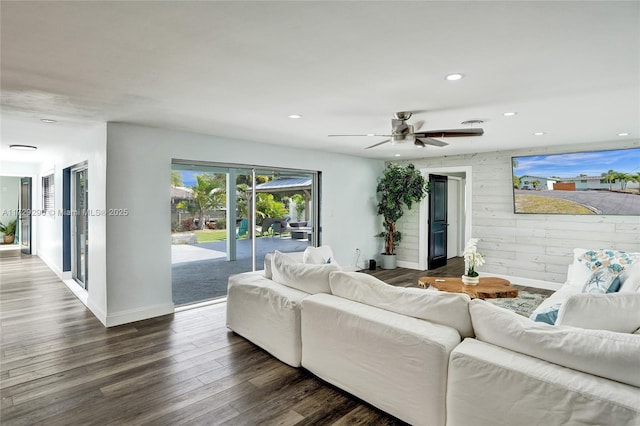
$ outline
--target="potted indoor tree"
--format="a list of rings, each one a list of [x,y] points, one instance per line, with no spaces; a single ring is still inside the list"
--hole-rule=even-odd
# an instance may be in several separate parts
[[[381,257],[381,268],[386,269],[396,269],[396,262],[395,247],[400,243],[402,235],[396,228],[396,222],[404,215],[404,207],[411,209],[413,203],[419,203],[429,191],[429,184],[412,163],[405,166],[389,163],[385,169],[383,175],[378,182],[377,191],[379,195],[378,214],[383,216],[383,230],[378,236],[383,237],[385,241],[385,250]]]
[[[13,244],[15,238],[15,234],[17,225],[17,220],[12,220],[5,225],[0,221],[0,232],[4,233],[3,242],[5,244]]]

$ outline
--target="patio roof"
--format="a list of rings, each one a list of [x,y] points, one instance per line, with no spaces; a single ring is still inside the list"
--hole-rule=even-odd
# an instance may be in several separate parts
[[[295,191],[310,190],[312,181],[310,178],[283,178],[285,179],[280,179],[263,183],[256,186],[256,192],[282,192]]]

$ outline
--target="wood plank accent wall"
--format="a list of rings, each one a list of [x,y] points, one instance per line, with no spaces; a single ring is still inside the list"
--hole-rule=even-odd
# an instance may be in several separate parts
[[[444,157],[426,158],[396,162],[400,164],[413,163],[418,169],[463,166],[472,166],[472,236],[480,239],[479,250],[485,255],[486,264],[480,268],[481,272],[539,280],[555,283],[563,283],[566,279],[567,267],[572,261],[573,248],[610,248],[629,251],[640,251],[640,218],[636,216],[597,215],[591,216],[565,215],[535,215],[513,214],[513,202],[511,156],[540,155],[604,149],[616,149],[640,147],[640,141],[622,143],[618,142],[578,145],[570,145],[542,148],[482,153]],[[418,264],[420,208],[416,206],[405,214],[398,224],[398,229],[403,232],[403,240],[397,251],[398,261]]]

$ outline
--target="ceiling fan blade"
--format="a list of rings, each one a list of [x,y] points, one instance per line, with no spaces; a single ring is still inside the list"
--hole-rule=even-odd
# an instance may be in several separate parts
[[[426,147],[426,144],[420,140],[419,139],[415,139],[414,144],[415,145],[419,147],[424,148]]]
[[[415,133],[416,137],[428,137],[460,137],[475,136],[479,136],[484,134],[484,130],[481,128],[470,128],[468,129],[460,129],[438,130],[432,130]]]
[[[390,139],[388,139],[383,141],[367,147],[364,149],[368,149],[376,147],[385,143],[390,142]]]
[[[414,130],[415,131],[416,131],[420,130],[425,123],[424,119],[419,121],[413,124]]]
[[[430,145],[440,147],[446,146],[449,144],[448,143],[435,139],[431,138],[427,138],[421,137],[422,138],[417,138],[415,144],[418,145],[418,141],[425,145]]]

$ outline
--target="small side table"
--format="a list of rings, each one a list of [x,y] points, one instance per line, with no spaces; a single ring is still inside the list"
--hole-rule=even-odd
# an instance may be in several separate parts
[[[419,277],[418,282],[419,286],[426,288],[430,286],[441,291],[460,293],[464,293],[469,295],[473,299],[477,298],[481,299],[494,298],[514,298],[518,296],[518,289],[512,286],[508,280],[494,277],[480,277],[478,285],[464,285],[460,277]]]

